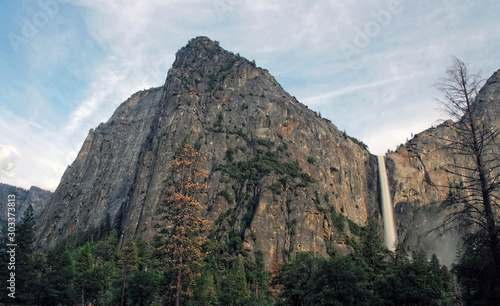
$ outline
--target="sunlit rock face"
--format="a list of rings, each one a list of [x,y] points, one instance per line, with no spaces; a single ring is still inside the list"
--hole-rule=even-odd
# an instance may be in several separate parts
[[[128,238],[151,238],[157,231],[157,211],[169,172],[169,163],[176,148],[185,140],[198,148],[208,161],[207,165],[209,190],[202,201],[206,209],[205,214],[220,239],[226,239],[232,234],[241,237],[243,247],[251,254],[261,250],[268,267],[274,253],[289,255],[302,251],[314,251],[324,256],[335,253],[344,254],[349,251],[344,238],[332,224],[330,212],[334,209],[362,226],[370,215],[379,221],[377,168],[376,157],[370,154],[362,144],[342,133],[328,120],[323,119],[286,92],[266,70],[257,67],[246,59],[220,48],[218,43],[202,36],[192,40],[178,52],[173,67],[169,70],[165,85],[136,93],[121,105],[109,120],[90,132],[74,162],[66,171],[46,210],[37,224],[37,247],[49,248],[69,235],[100,225],[109,213],[113,227],[120,231],[122,244]],[[244,171],[257,171],[253,176]],[[254,169],[242,169],[249,164]]]
[[[426,235],[428,231],[441,224],[454,209],[453,205],[444,208],[443,203],[454,190],[449,188],[463,185],[463,177],[451,174],[445,169],[450,169],[450,164],[462,166],[472,165],[471,157],[454,155],[451,151],[446,148],[446,143],[452,139],[459,139],[453,128],[454,122],[448,120],[436,127],[431,128],[418,134],[407,143],[396,151],[388,155],[386,160],[399,237],[410,250],[424,249],[428,254],[436,253],[445,263],[449,264],[456,258],[456,247],[459,235],[456,231],[452,231],[442,236],[443,231],[436,231],[430,234]],[[478,95],[477,103],[480,110],[486,112],[493,120],[493,126],[500,128],[500,69],[488,79]],[[494,148],[500,154],[500,145]],[[496,142],[500,144],[500,138]]]

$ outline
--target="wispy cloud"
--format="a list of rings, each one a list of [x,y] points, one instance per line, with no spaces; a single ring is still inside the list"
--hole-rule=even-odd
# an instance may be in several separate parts
[[[75,158],[80,145],[76,146],[68,142],[68,140],[57,133],[35,123],[8,112],[4,112],[2,117],[9,120],[0,120],[0,128],[2,132],[0,135],[0,144],[4,144],[2,150],[2,156],[6,156],[2,162],[2,166],[5,171],[2,176],[1,181],[21,187],[28,188],[33,185],[52,190],[57,186],[64,170]],[[9,163],[14,165],[14,167],[6,167]]]
[[[63,129],[63,135],[70,137],[76,132],[85,130],[84,125],[86,128],[90,122],[95,124],[95,120],[101,120],[103,116],[109,116],[109,114],[102,114],[96,118],[95,114],[101,112],[103,109],[103,104],[108,103],[112,104],[115,106],[120,102],[115,99],[124,99],[120,95],[116,96],[116,91],[121,89],[120,83],[122,82],[127,75],[123,72],[123,68],[116,64],[116,58],[110,57],[105,60],[106,64],[92,73],[94,79],[89,87],[87,91],[86,98],[69,114],[67,123]]]
[[[357,92],[369,89],[374,87],[378,87],[382,85],[386,85],[391,83],[403,81],[409,78],[407,76],[403,76],[390,79],[377,81],[365,84],[355,84],[351,86],[338,89],[331,92],[320,94],[322,95],[306,98],[302,101],[309,105],[312,105],[323,102],[325,99],[330,98],[337,97],[354,92]]]
[[[453,0],[412,2],[391,0],[361,1],[296,1],[164,0],[136,1],[111,0],[103,2],[76,0],[58,1],[58,10],[27,44],[22,44],[18,53],[14,52],[7,37],[8,32],[19,33],[24,18],[28,20],[42,8],[37,3],[11,4],[1,13],[0,50],[0,77],[5,80],[0,89],[0,129],[0,146],[16,148],[19,154],[14,168],[2,180],[27,187],[32,183],[54,189],[65,168],[74,158],[89,129],[108,119],[119,104],[138,90],[162,85],[177,50],[194,36],[205,35],[220,41],[221,46],[256,61],[258,65],[268,69],[291,94],[332,120],[339,128],[367,143],[373,153],[382,154],[388,149],[393,149],[411,135],[434,124],[441,115],[435,108],[433,97],[439,94],[430,86],[443,75],[453,54],[471,64],[471,70],[483,69],[486,77],[500,67],[497,56],[500,45],[500,34],[496,13],[500,7],[500,2],[492,0],[457,2]],[[346,57],[341,45],[353,44],[360,31],[365,31],[370,40],[353,55]],[[376,18],[395,4],[399,4],[400,12],[392,14],[386,23]],[[378,31],[367,34],[366,27],[376,27],[375,22],[380,22]]]

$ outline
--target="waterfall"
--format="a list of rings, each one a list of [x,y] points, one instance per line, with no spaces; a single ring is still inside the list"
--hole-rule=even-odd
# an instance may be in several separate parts
[[[385,160],[384,156],[377,156],[378,160],[378,169],[380,185],[381,193],[382,210],[382,214],[384,226],[384,241],[386,246],[389,250],[394,251],[397,238],[393,208],[389,188],[387,173],[385,164]]]

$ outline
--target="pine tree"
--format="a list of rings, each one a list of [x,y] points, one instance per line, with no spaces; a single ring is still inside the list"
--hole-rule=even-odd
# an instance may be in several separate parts
[[[16,242],[17,246],[16,253],[16,284],[19,300],[20,300],[26,303],[30,303],[34,301],[33,289],[32,291],[31,288],[36,277],[34,254],[33,246],[35,238],[34,225],[35,224],[32,205],[30,205],[27,209],[22,219],[16,227]]]
[[[157,293],[160,279],[159,274],[151,271],[136,271],[131,278],[128,285],[127,294],[128,298],[132,305],[144,306],[145,305],[151,305],[156,293]]]
[[[59,252],[62,250],[49,250],[46,255],[46,259],[43,263],[44,267],[41,274],[37,280],[38,293],[37,302],[38,305],[60,305],[73,304],[78,302],[78,296],[74,288],[74,265],[72,257],[69,251]]]
[[[202,294],[204,302],[209,305],[216,305],[217,303],[217,298],[216,291],[215,282],[213,274],[209,273],[207,273],[205,277],[205,281]]]
[[[450,274],[446,266],[441,266],[440,262],[437,256],[434,253],[430,261],[429,265],[430,281],[430,285],[432,293],[436,300],[443,300],[447,304],[451,304],[452,299],[453,295],[453,286]]]
[[[401,267],[406,265],[410,263],[409,256],[407,251],[403,244],[404,243],[399,242],[396,246],[393,259],[393,266],[397,267]]]
[[[138,264],[137,269],[140,271],[148,271],[148,268],[151,266],[152,262],[152,250],[150,247],[150,242],[147,241],[141,238],[136,239],[136,243],[138,254]]]
[[[75,257],[75,271],[77,275],[78,282],[82,306],[86,304],[88,292],[92,289],[93,282],[92,267],[94,262],[89,243],[86,243],[77,253]]]
[[[231,298],[232,304],[237,305],[241,305],[245,300],[248,296],[248,290],[247,283],[244,266],[242,262],[238,260],[235,264],[229,275],[228,280],[228,292]]]
[[[109,261],[113,261],[115,256],[118,251],[118,247],[119,241],[117,232],[114,228],[109,234],[105,242],[107,252],[106,255],[106,260]]]
[[[257,302],[258,301],[267,297],[266,292],[268,292],[269,282],[269,272],[265,270],[263,258],[263,252],[258,250],[255,254],[255,262],[249,261],[245,262],[245,267],[250,267],[249,272],[248,270],[250,276],[248,280],[251,281],[251,287],[249,287],[254,295]]]
[[[466,305],[498,305],[500,293],[500,289],[496,282],[496,270],[491,268],[494,266],[490,251],[488,235],[485,231],[481,231],[469,239],[466,239],[464,247],[459,256],[458,264],[454,266],[453,270],[455,273],[460,284],[461,298]]]
[[[121,306],[125,305],[125,291],[127,284],[127,278],[131,272],[137,270],[138,252],[135,242],[133,240],[129,240],[125,245],[119,252],[117,258],[118,256],[118,267],[120,268],[122,276],[121,289],[121,300],[120,304]]]
[[[168,189],[166,193],[165,201],[161,203],[159,211],[164,227],[161,233],[165,238],[165,249],[169,259],[169,263],[175,275],[174,285],[175,295],[175,305],[179,305],[183,281],[188,284],[185,294],[190,295],[190,287],[194,284],[194,280],[199,274],[200,265],[199,261],[203,256],[201,248],[206,239],[200,235],[208,228],[208,222],[200,213],[204,210],[199,200],[209,186],[202,181],[208,176],[203,168],[206,162],[205,158],[189,144],[184,141],[177,150],[173,159],[170,164],[171,175]]]
[[[281,298],[285,298],[289,302],[294,305],[304,305],[304,299],[309,293],[310,280],[317,269],[318,262],[316,254],[309,252],[303,252],[297,254],[296,258],[292,261],[280,267],[279,280],[280,278],[280,286],[275,287],[275,291],[271,292],[275,296],[279,293]],[[280,300],[276,298],[274,298],[277,303]],[[272,275],[275,274],[272,270]]]
[[[366,269],[369,275],[370,283],[372,283],[378,275],[383,273],[387,265],[386,259],[390,253],[390,252],[383,244],[376,222],[371,218],[367,220],[367,224],[363,229],[361,237],[360,253],[354,255],[362,257],[357,259],[362,263],[366,264]]]
[[[107,213],[104,220],[102,222],[98,229],[98,239],[100,240],[104,240],[109,235],[112,230],[111,219],[111,217],[109,213]]]
[[[325,304],[325,300],[330,305],[376,305],[377,301],[374,298],[372,291],[368,289],[366,283],[369,277],[362,267],[356,265],[351,256],[346,256],[338,258],[334,257],[328,260],[323,258],[317,258],[315,263],[316,267],[313,274],[306,287],[307,296],[305,296],[303,305],[318,305]]]

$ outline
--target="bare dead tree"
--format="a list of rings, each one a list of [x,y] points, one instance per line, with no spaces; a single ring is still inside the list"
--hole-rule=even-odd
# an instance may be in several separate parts
[[[452,116],[454,123],[448,126],[455,132],[455,137],[445,138],[446,150],[452,154],[451,163],[445,168],[448,172],[460,178],[461,184],[450,189],[450,196],[447,202],[459,208],[448,216],[444,223],[445,226],[454,224],[466,228],[487,233],[488,245],[496,270],[500,275],[500,254],[498,220],[500,178],[499,129],[495,125],[485,105],[486,101],[480,101],[479,91],[483,82],[479,74],[471,74],[464,63],[455,57],[453,64],[447,71],[447,77],[437,84],[440,89],[444,94],[444,99],[439,101],[444,107],[446,112]]]

